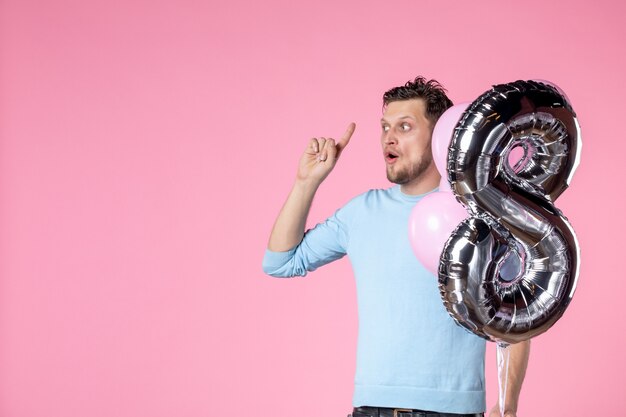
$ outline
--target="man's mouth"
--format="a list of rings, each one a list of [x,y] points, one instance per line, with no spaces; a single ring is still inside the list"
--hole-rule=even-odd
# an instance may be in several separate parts
[[[393,163],[397,160],[398,156],[398,155],[392,152],[386,152],[385,155],[385,160],[388,164],[392,164]]]

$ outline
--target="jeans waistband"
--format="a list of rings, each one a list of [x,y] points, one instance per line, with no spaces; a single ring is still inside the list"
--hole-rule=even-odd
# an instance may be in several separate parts
[[[363,407],[355,407],[353,410],[352,417],[483,417],[484,413],[459,414],[422,410],[397,408],[375,407],[361,406]]]

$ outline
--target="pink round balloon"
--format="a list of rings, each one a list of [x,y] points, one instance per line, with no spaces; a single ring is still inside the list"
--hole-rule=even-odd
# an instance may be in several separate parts
[[[471,103],[469,102],[464,102],[453,106],[448,109],[441,115],[434,128],[432,138],[432,151],[433,157],[436,167],[443,179],[447,180],[447,162],[448,148],[455,128],[463,113]]]
[[[453,231],[461,221],[467,217],[467,213],[464,207],[459,203],[451,192],[433,192],[420,200],[412,210],[409,221],[409,238],[415,255],[425,268],[437,275],[440,256],[444,246]]]

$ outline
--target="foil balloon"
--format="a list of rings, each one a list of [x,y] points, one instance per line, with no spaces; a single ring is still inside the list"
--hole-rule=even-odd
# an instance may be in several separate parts
[[[447,175],[453,193],[471,215],[459,224],[444,246],[439,265],[439,287],[444,304],[457,323],[483,338],[505,344],[527,340],[548,330],[563,314],[574,294],[579,271],[579,247],[574,231],[563,214],[554,206],[554,202],[567,187],[578,164],[581,146],[579,125],[568,99],[556,86],[544,81],[517,81],[512,83],[497,85],[482,95],[467,108],[456,127],[448,150]],[[510,156],[513,149],[522,151],[519,161],[512,161]]]

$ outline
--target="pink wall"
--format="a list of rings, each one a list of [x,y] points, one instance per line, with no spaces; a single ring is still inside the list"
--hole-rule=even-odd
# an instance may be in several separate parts
[[[582,248],[582,270],[577,295],[563,319],[534,343],[519,416],[562,416],[613,415],[626,408],[623,392],[625,330],[622,291],[626,291],[621,265],[625,224],[623,214],[624,119],[624,6],[617,1],[500,2],[413,1],[381,2],[323,2],[314,6],[284,0],[215,2],[185,1],[1,0],[0,11],[0,417],[202,416],[237,415],[246,410],[269,416],[344,416],[350,410],[357,320],[353,279],[346,259],[299,280],[284,281],[263,276],[260,265],[269,230],[291,184],[299,155],[309,137],[339,135],[351,120],[358,128],[339,165],[319,192],[310,220],[316,223],[361,190],[386,185],[378,142],[381,92],[420,73],[441,80],[455,101],[472,100],[494,83],[533,78],[553,80],[567,92],[579,116],[584,140],[583,159],[572,185],[557,203],[577,230]],[[495,351],[491,344],[488,377],[490,405],[496,400]]]

